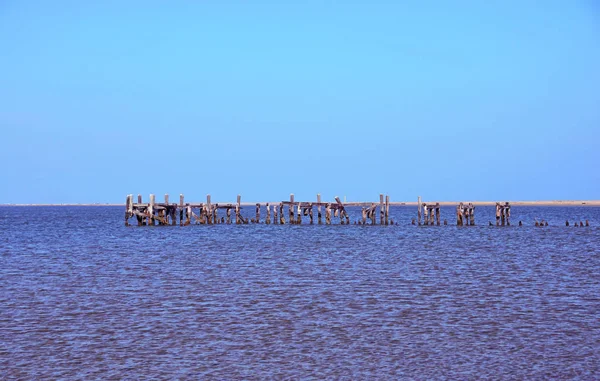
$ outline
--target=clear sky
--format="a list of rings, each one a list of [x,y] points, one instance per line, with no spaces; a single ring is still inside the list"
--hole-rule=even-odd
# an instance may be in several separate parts
[[[124,202],[126,194],[186,195],[189,200],[200,201],[210,192],[215,201],[233,201],[239,192],[243,201],[278,201],[295,192],[296,199],[311,200],[320,192],[327,201],[336,195],[352,200],[376,200],[380,193],[388,193],[393,201],[434,200],[531,200],[600,199],[600,3],[596,1],[354,1],[350,2],[158,1],[48,1],[0,0],[0,158],[2,165],[0,203]]]

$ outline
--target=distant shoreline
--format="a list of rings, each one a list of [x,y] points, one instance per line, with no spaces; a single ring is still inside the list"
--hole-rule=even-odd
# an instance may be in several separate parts
[[[513,206],[583,206],[600,207],[600,200],[558,200],[554,201],[507,201]],[[0,204],[0,207],[45,207],[50,206],[54,207],[59,206],[98,207],[125,207],[125,204],[121,203],[116,204],[108,203],[101,204],[99,203],[85,203],[79,204],[65,203],[63,204]],[[476,206],[496,206],[496,201],[461,201],[464,203],[471,203]],[[346,206],[356,206],[369,205],[373,203],[377,204],[379,203],[374,201],[356,202],[350,201],[343,204]],[[390,202],[390,206],[417,206],[418,203],[414,201],[407,202]],[[440,206],[455,206],[461,203],[456,201],[439,201]],[[241,206],[254,206],[257,202],[243,202]],[[232,204],[232,202],[214,202],[214,204]],[[432,201],[424,200],[423,203],[437,203],[437,201]],[[271,205],[275,205],[282,201],[276,201],[268,203]],[[261,206],[267,202],[260,202]]]

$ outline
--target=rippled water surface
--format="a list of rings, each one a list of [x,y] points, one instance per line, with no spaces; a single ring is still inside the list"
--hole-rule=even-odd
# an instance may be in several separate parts
[[[409,225],[417,208],[394,207],[391,214],[399,226],[235,225],[172,227],[123,227],[123,207],[1,207],[0,216],[0,379],[311,379],[596,379],[600,378],[600,208],[583,207],[512,207],[513,227],[489,227],[486,222],[493,219],[494,208],[477,208],[477,226],[457,228],[454,224],[452,207],[441,210],[450,226],[418,227]],[[564,227],[566,219],[590,220],[590,228]],[[533,227],[534,218],[549,220],[548,228]]]

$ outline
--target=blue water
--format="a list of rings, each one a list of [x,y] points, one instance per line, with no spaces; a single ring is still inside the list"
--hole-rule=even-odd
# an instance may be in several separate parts
[[[399,226],[233,225],[170,227],[124,227],[122,207],[0,207],[0,379],[454,379],[600,379],[600,207],[513,207],[511,227],[489,227],[486,222],[495,220],[493,207],[476,209],[477,227],[456,227],[453,208],[442,208],[442,219],[448,219],[449,226],[410,226],[410,220],[416,217],[416,207],[393,207],[390,214]],[[564,227],[565,220],[590,220],[591,228]],[[535,218],[547,220],[551,226],[541,228],[532,226]],[[254,216],[254,207],[243,209],[249,218]],[[354,208],[350,213],[354,222],[361,212]]]

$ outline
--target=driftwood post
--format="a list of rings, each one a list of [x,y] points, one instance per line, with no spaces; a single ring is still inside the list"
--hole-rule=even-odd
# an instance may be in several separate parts
[[[266,203],[266,218],[265,222],[266,224],[270,224],[271,220],[270,219],[270,207],[269,203]]]
[[[385,202],[385,225],[388,225],[389,223],[389,195],[386,195]]]
[[[319,225],[322,224],[321,204],[321,195],[319,194],[317,194],[317,201],[318,207],[317,205],[318,219],[318,223]]]
[[[422,197],[418,196],[418,224],[420,227],[421,223],[422,214],[421,209],[422,207],[421,202],[421,198]]]
[[[384,207],[384,195],[382,194],[380,194],[380,225],[384,225],[385,224],[385,220],[384,215],[385,214]]]

